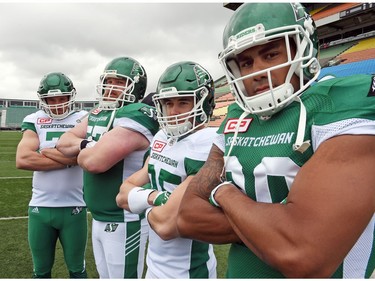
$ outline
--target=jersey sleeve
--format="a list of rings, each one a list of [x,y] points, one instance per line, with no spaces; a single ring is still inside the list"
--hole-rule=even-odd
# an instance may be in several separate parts
[[[224,134],[217,134],[217,135],[214,140],[213,143],[214,144],[224,153],[225,151],[225,139]]]
[[[156,112],[154,108],[145,104],[139,103],[131,104],[121,108],[117,111],[113,126],[114,127],[120,126],[121,127],[136,131],[142,134],[151,141],[152,137],[156,134],[159,129],[159,125],[156,116]]]
[[[318,100],[322,106],[315,110],[313,122],[311,129],[313,148],[315,150],[326,140],[335,136],[347,134],[355,135],[362,134],[375,135],[375,98],[374,77],[366,75],[356,75],[343,78],[330,79],[330,80],[321,82],[311,89],[310,97],[315,97],[308,100],[306,104],[313,103],[311,100]]]
[[[184,162],[185,169],[187,176],[196,174],[204,164],[206,162],[214,140],[217,136],[216,129],[214,128],[206,128],[196,132],[189,137],[189,142],[186,146],[186,152],[185,150],[186,156]]]
[[[24,118],[24,119],[21,125],[21,131],[23,132],[27,130],[31,130],[35,132],[37,132],[35,125],[36,117],[35,113],[32,114],[28,115]]]
[[[316,84],[316,86],[311,89],[312,91],[311,96],[326,97],[325,106],[316,112],[314,119],[315,125],[323,125],[347,119],[360,118],[372,120],[375,120],[375,76],[372,77],[368,75],[356,75],[347,77],[331,79]]]

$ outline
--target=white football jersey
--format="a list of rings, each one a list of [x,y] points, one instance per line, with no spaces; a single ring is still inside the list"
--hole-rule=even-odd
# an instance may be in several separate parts
[[[207,158],[214,139],[217,136],[215,128],[205,128],[176,141],[169,141],[162,130],[157,133],[153,139],[151,146],[150,158],[148,168],[150,181],[155,189],[155,185],[158,190],[162,191],[166,190],[171,192],[190,175],[196,174],[203,165]],[[216,278],[216,259],[214,254],[212,245],[189,239],[179,238],[163,241],[150,227],[149,234],[149,241],[147,257],[147,262],[148,270],[146,278],[176,278],[180,279],[193,278]]]
[[[83,171],[78,165],[70,168],[46,171],[34,171],[32,184],[33,188],[32,197],[29,206],[48,207],[63,207],[86,206],[83,197]],[[22,131],[29,129],[37,133],[40,143],[39,149],[50,148],[55,147],[57,141],[62,134],[72,128],[77,124],[77,119],[86,114],[86,111],[75,112],[61,120],[55,120],[49,117],[42,109],[25,117],[22,124]]]

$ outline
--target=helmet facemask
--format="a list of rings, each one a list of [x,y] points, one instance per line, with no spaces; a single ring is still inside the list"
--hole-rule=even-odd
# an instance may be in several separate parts
[[[318,76],[320,68],[317,58],[313,55],[313,43],[310,38],[309,29],[305,30],[299,25],[294,25],[275,28],[265,31],[263,24],[259,24],[242,31],[235,36],[230,37],[226,49],[219,56],[220,63],[225,71],[227,77],[228,83],[235,94],[236,101],[243,110],[250,113],[256,114],[262,117],[269,117],[282,109],[293,101],[295,97],[300,95]],[[235,56],[252,47],[269,43],[276,40],[284,40],[286,46],[287,58],[286,62],[271,67],[245,76],[241,76],[239,68],[235,60]],[[252,96],[248,96],[243,83],[245,79],[252,78],[263,74],[268,79],[268,90]],[[273,87],[272,72],[285,67],[290,67],[283,84]],[[299,79],[299,89],[294,89],[291,80],[295,73]],[[295,47],[295,55],[292,54],[292,43]],[[305,25],[310,24],[306,20]]]
[[[153,98],[157,112],[158,121],[161,127],[168,137],[181,137],[193,132],[199,128],[207,125],[208,117],[203,108],[203,104],[209,93],[207,87],[202,87],[192,91],[183,91],[179,92],[175,87],[171,87],[167,88],[164,88],[154,95]],[[182,98],[185,97],[193,97],[193,108],[189,111],[184,113],[171,116],[168,116],[167,112],[165,99],[178,98]]]
[[[99,95],[99,109],[106,110],[113,110],[121,107],[127,104],[136,102],[136,97],[132,94],[134,90],[136,81],[134,81],[139,79],[136,75],[134,80],[127,76],[119,74],[117,74],[112,71],[107,71],[100,77],[100,84],[98,84],[96,88]],[[112,78],[123,79],[125,82],[124,86],[109,84],[107,82],[108,78]]]
[[[58,89],[53,89],[55,90],[49,90],[47,93],[43,94],[39,94],[38,92],[38,96],[40,100],[40,104],[42,108],[47,115],[53,119],[60,120],[66,118],[74,109],[74,104],[75,100],[76,90],[74,89],[70,92],[62,92]],[[68,96],[68,101],[66,102],[55,104],[48,104],[48,103],[47,99],[53,97],[58,97],[60,96]]]

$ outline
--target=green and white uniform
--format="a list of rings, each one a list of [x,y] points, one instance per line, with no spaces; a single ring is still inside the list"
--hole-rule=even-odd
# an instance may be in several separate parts
[[[171,192],[190,175],[195,175],[206,161],[214,139],[217,136],[215,128],[204,128],[175,141],[170,141],[162,130],[156,134],[151,144],[151,149],[148,170],[152,187],[161,191],[167,191]],[[149,232],[149,241],[147,257],[147,263],[148,269],[146,274],[146,278],[180,279],[193,278],[216,278],[216,259],[214,254],[212,245],[188,239],[181,238],[177,238],[166,241],[162,240],[150,227]]]
[[[235,124],[243,112],[236,103],[230,106],[226,119],[222,124],[219,130],[223,135],[222,141],[215,143],[225,152],[227,180],[231,181],[252,199],[259,202],[278,203],[288,196],[289,190],[300,167],[304,165],[318,148],[321,143],[328,139],[341,134],[375,134],[375,81],[371,76],[359,75],[350,77],[333,79],[317,83],[305,91],[301,97],[307,113],[306,130],[304,140],[311,140],[312,145],[303,154],[293,150],[292,146],[296,140],[300,110],[300,102],[294,102],[268,120],[260,120],[256,115],[248,115],[241,123],[240,129],[229,156],[228,154],[234,135]],[[375,216],[372,220],[333,276],[348,278],[369,278],[375,267],[375,251],[374,236]],[[232,244],[229,255],[227,278],[275,278],[283,277],[280,272],[276,271],[262,261],[244,245]]]
[[[98,272],[101,278],[140,278],[143,270],[145,244],[147,239],[147,223],[144,218],[118,207],[115,200],[122,182],[130,175],[142,168],[146,150],[134,151],[105,172],[96,174],[84,172],[84,198],[93,217],[93,232],[92,232],[94,252]],[[115,110],[94,110],[88,118],[87,138],[98,141],[102,135],[115,127],[123,127],[140,133],[151,142],[153,136],[157,131],[159,127],[154,109],[147,105],[140,103],[133,103]]]
[[[32,197],[29,203],[29,218],[28,237],[33,259],[34,269],[34,277],[41,278],[41,277],[50,278],[55,256],[55,250],[57,239],[62,242],[65,260],[71,277],[83,278],[86,277],[85,263],[84,259],[87,240],[87,218],[86,205],[83,199],[83,174],[82,170],[78,165],[70,168],[46,171],[34,171],[32,183]],[[76,120],[86,114],[86,111],[74,112],[61,120],[55,120],[50,118],[42,109],[34,113],[29,115],[24,118],[22,125],[22,131],[30,130],[35,132],[38,136],[40,144],[39,150],[55,147],[57,141],[62,134],[76,125]]]

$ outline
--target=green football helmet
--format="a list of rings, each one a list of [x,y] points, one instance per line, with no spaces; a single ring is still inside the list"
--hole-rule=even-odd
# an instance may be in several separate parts
[[[190,133],[200,127],[207,125],[215,107],[214,96],[214,85],[212,77],[203,67],[196,63],[188,61],[184,61],[169,66],[163,73],[158,81],[157,90],[153,97],[157,113],[158,121],[161,127],[168,137],[180,137]],[[194,105],[191,111],[187,113],[180,114],[173,116],[167,116],[165,106],[163,99],[177,98],[182,96],[187,97],[194,97]]]
[[[41,79],[37,92],[40,102],[41,107],[45,112],[49,116],[54,119],[58,120],[63,119],[69,115],[74,109],[74,105],[76,93],[72,80],[64,74],[60,72],[52,72],[47,74]],[[60,96],[68,96],[69,98],[67,102],[57,104],[49,105],[47,99],[51,97],[57,97]],[[61,107],[63,113],[58,113]]]
[[[244,111],[262,116],[271,116],[289,104],[317,79],[320,71],[320,66],[318,60],[318,41],[316,27],[311,17],[305,8],[300,3],[245,3],[238,8],[232,16],[223,33],[223,43],[224,49],[219,55],[219,61],[223,68],[230,86],[238,104]],[[288,62],[247,75],[241,76],[235,56],[252,47],[265,44],[276,39],[284,39],[288,56]],[[248,96],[242,80],[263,74],[268,78],[269,90],[254,96]],[[272,87],[272,71],[289,65],[289,71],[283,84],[276,87]],[[294,73],[299,77],[300,88],[295,90],[290,82]],[[296,55],[292,58],[291,49],[291,43],[296,46]]]
[[[147,84],[147,76],[144,68],[139,62],[129,57],[120,57],[114,59],[106,65],[103,73],[100,78],[100,84],[97,85],[97,92],[99,95],[99,109],[103,109],[105,110],[118,108],[131,103],[135,103],[142,99],[146,90]],[[125,86],[115,86],[107,83],[107,78],[117,78],[125,80]],[[122,94],[118,94],[119,90]]]

